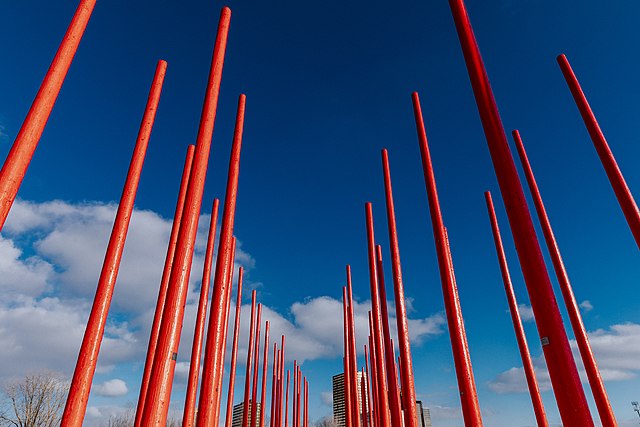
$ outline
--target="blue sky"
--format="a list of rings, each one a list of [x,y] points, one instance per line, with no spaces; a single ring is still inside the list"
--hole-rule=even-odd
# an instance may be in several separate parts
[[[527,394],[516,392],[520,377],[508,369],[521,367],[507,308],[482,193],[489,188],[497,197],[497,186],[447,1],[331,2],[228,2],[233,14],[201,222],[204,227],[213,197],[223,197],[237,95],[247,93],[247,111],[236,222],[249,288],[258,288],[259,298],[272,312],[272,319],[300,341],[296,351],[311,379],[311,420],[331,413],[321,394],[330,390],[330,376],[340,371],[339,346],[331,320],[341,294],[346,262],[353,265],[355,297],[365,307],[368,294],[364,201],[373,201],[377,236],[388,258],[379,149],[386,146],[390,153],[406,292],[412,301],[415,330],[414,357],[418,392],[442,427],[461,425],[448,337],[441,320],[443,304],[409,93],[420,91],[444,217],[448,227],[479,394],[487,426],[527,426],[535,422]],[[128,390],[92,394],[93,424],[136,398],[144,349],[186,146],[195,139],[221,2],[136,1],[98,2],[76,57],[1,239],[4,260],[0,317],[16,327],[0,334],[5,346],[21,344],[5,354],[0,375],[4,379],[44,367],[71,374],[115,209],[113,203],[119,198],[156,61],[164,58],[169,64],[164,89],[139,188],[134,219],[111,312],[109,341],[105,345],[95,383],[120,379]],[[506,129],[520,129],[579,301],[592,303],[583,313],[619,421],[634,419],[629,402],[639,398],[640,347],[637,249],[557,65],[556,54],[567,53],[633,192],[639,188],[637,129],[640,61],[633,57],[639,40],[636,19],[640,5],[633,2],[548,2],[496,0],[469,0],[467,5]],[[0,59],[0,159],[5,157],[72,15],[77,2],[6,2],[0,6]],[[501,202],[496,203],[519,303],[529,304]],[[541,354],[533,321],[525,325],[534,358]],[[193,322],[186,319],[180,355],[186,362]],[[18,328],[30,326],[29,333],[46,332],[50,341],[27,340]],[[188,317],[199,286],[200,266],[194,267]],[[559,422],[551,391],[543,394],[551,421]],[[185,386],[177,383],[173,401],[179,408]]]

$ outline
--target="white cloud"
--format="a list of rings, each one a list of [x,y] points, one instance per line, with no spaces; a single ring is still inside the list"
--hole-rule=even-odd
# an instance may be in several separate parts
[[[581,308],[584,313],[587,313],[593,310],[593,306],[589,300],[584,300],[579,304],[580,310]]]
[[[620,381],[635,378],[640,370],[640,324],[631,323],[613,325],[606,329],[600,329],[588,333],[590,343],[598,364],[602,378],[606,381]],[[489,388],[497,393],[527,392],[527,387],[523,367],[513,367],[501,373],[488,383]],[[543,356],[533,358],[534,366],[540,389],[548,391],[551,387],[551,383]],[[574,339],[569,341],[583,382],[587,382],[586,376],[577,345]]]
[[[332,391],[324,391],[320,393],[321,400],[324,405],[332,407],[333,403],[333,395]]]
[[[93,392],[100,396],[109,397],[117,397],[126,395],[128,392],[128,388],[126,382],[120,379],[111,379],[99,384],[94,385],[92,389]]]
[[[518,304],[518,309],[521,319],[523,322],[527,322],[534,321],[534,315],[532,307],[528,305],[524,304]]]

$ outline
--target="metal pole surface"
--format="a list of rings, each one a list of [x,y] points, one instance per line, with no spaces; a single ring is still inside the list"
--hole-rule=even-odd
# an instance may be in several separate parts
[[[372,316],[370,311],[369,314],[369,327],[370,331],[369,340],[369,348],[370,350],[369,359],[371,371],[372,391],[372,397],[374,404],[373,408],[375,412],[375,422],[376,426],[380,427],[380,404],[378,399],[379,393],[379,388],[377,372],[376,352],[376,348],[373,342],[372,330],[373,326],[373,321]]]
[[[214,199],[212,210],[204,263],[199,302],[196,317],[196,321],[193,339],[186,394],[183,416],[183,427],[193,427],[195,418],[195,408],[202,346],[207,310],[211,272],[213,258],[219,203],[219,199]]]
[[[233,401],[235,382],[235,378],[237,366],[237,355],[238,339],[240,327],[240,320],[242,301],[243,267],[239,267],[238,274],[238,287],[236,303],[232,349],[229,384],[228,390],[225,423],[225,427],[231,427],[233,414]]]
[[[372,383],[370,379],[369,368],[369,358],[367,350],[367,346],[365,343],[364,348],[364,367],[366,375],[366,381],[367,387],[366,400],[367,404],[366,405],[368,416],[368,421],[370,426],[373,427],[376,425],[373,415],[373,407],[374,403],[371,397],[372,393],[371,389]]]
[[[287,370],[286,384],[285,399],[284,418],[284,427],[288,427],[289,401],[290,376],[290,370]]]
[[[274,427],[275,417],[274,411],[275,407],[275,402],[276,380],[276,372],[277,352],[277,343],[274,343],[273,365],[273,369],[271,389],[270,418],[270,427]]]
[[[521,184],[508,144],[505,132],[487,75],[463,0],[449,0],[450,6],[457,30],[490,153],[506,209],[509,221],[529,295],[559,411],[565,427],[587,427],[594,425],[569,344],[558,307]]]
[[[255,342],[254,338],[256,323],[256,290],[252,290],[251,320],[248,346],[246,361],[245,380],[243,403],[243,408],[242,427],[247,427],[249,422],[249,410],[250,394],[252,359],[254,353],[253,348]]]
[[[393,354],[393,346],[390,334],[388,311],[385,284],[381,246],[377,244],[376,249],[377,270],[380,302],[383,332],[384,350],[386,366],[386,373],[390,406],[391,422],[393,426],[401,426],[403,418],[401,408],[397,376],[395,369],[395,357]]]
[[[189,145],[188,148],[180,184],[178,197],[166,256],[152,325],[141,384],[135,419],[134,427],[139,427],[141,422],[154,358],[159,336],[160,326],[168,289],[169,280],[174,258],[178,236],[189,180],[195,149],[195,145]]]
[[[602,164],[636,242],[640,248],[640,211],[603,133],[583,91],[565,55],[563,54],[557,57],[557,60],[587,129]],[[611,422],[611,417],[607,416],[607,422]]]
[[[536,377],[520,315],[517,302],[513,288],[497,220],[491,195],[488,191],[484,193],[490,219],[494,241],[498,258],[503,281],[518,345],[523,363],[524,370],[530,395],[531,397],[535,415],[538,426],[543,427],[549,426],[547,420]]]
[[[251,400],[251,407],[250,426],[255,427],[257,419],[257,394],[259,371],[260,342],[261,330],[262,304],[258,304],[258,309],[256,323],[256,328],[254,348],[254,360]]]
[[[228,295],[225,284],[225,278],[229,269],[233,269],[230,252],[232,243],[240,166],[240,156],[242,145],[246,98],[244,94],[239,96],[232,148],[230,157],[219,247],[214,280],[212,300],[209,317],[208,331],[205,354],[205,358],[197,424],[198,427],[207,427],[211,425],[218,425],[221,391],[221,387],[217,387],[221,382],[224,366],[224,354],[227,331],[222,326],[225,322],[225,308],[228,303],[226,300]]]
[[[158,344],[142,421],[142,425],[147,426],[165,427],[169,405],[177,355],[182,327],[189,280],[204,188],[216,112],[231,13],[230,9],[224,7],[221,13],[198,134],[196,141],[196,150],[185,205],[174,262],[169,283],[169,290],[162,319]],[[198,426],[204,415],[200,409],[197,420]],[[205,364],[203,368],[205,376],[209,367]],[[206,385],[203,381],[203,391]]]
[[[464,418],[466,426],[482,426],[482,420],[467,343],[463,317],[460,308],[453,267],[449,254],[445,230],[440,209],[435,179],[418,96],[414,92],[413,97],[414,110],[429,206],[441,280],[450,338],[451,342]]]
[[[46,74],[28,113],[0,171],[0,231],[1,231],[43,132],[83,35],[97,0],[81,0],[52,62]],[[69,422],[68,416],[65,422]]]
[[[166,62],[162,60],[158,62],[134,149],[104,260],[92,307],[85,331],[60,426],[69,427],[80,427],[84,419],[88,399],[102,341],[128,230],[134,207],[134,203],[145,157],[159,102],[167,66]]]
[[[586,330],[584,326],[578,305],[554,234],[536,181],[519,132],[515,129],[512,134],[516,145],[519,156],[534,203],[536,211],[564,300],[575,337],[599,414],[603,427],[611,427],[618,425],[614,414],[595,358],[591,348]]]
[[[263,365],[262,380],[261,391],[260,408],[259,427],[264,427],[265,421],[265,415],[266,389],[268,366],[269,337],[270,322],[266,320],[265,333],[264,351],[263,358]]]
[[[375,354],[378,398],[380,427],[389,427],[391,422],[390,418],[388,394],[387,393],[386,376],[384,366],[384,357],[383,340],[380,322],[381,318],[380,305],[380,299],[378,293],[378,281],[376,263],[374,229],[372,207],[371,203],[365,203],[368,249],[368,254],[370,285],[372,304],[372,311],[373,343],[375,346]]]
[[[349,265],[346,266],[347,280],[347,295],[349,342],[350,380],[350,389],[353,390],[352,395],[352,418],[357,427],[360,425],[359,412],[359,405],[357,393],[357,374],[358,370],[357,363],[355,324],[353,304],[353,298],[352,285],[351,270]]]
[[[352,417],[353,418],[351,388],[350,379],[349,340],[348,314],[347,303],[347,287],[342,287],[343,299],[343,343],[344,347],[343,368],[343,380],[345,425],[348,426],[353,426]]]
[[[397,230],[391,178],[388,154],[387,149],[382,149],[382,160],[384,179],[388,229],[390,245],[396,315],[400,354],[402,362],[400,376],[403,396],[407,402],[415,402],[416,398],[411,350],[403,281],[402,274]],[[404,427],[418,427],[416,405],[404,405]]]

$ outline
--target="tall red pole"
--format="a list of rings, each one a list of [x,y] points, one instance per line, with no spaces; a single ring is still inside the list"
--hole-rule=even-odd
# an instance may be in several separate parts
[[[378,293],[379,288],[378,281],[376,264],[375,243],[372,207],[371,203],[366,203],[365,207],[367,231],[370,285],[372,301],[373,337],[373,342],[375,346],[375,351],[379,412],[380,427],[390,427],[390,422],[389,403],[385,379],[383,339],[380,322],[381,318],[380,299]]]
[[[260,333],[261,324],[262,304],[258,304],[258,309],[256,323],[256,328],[254,348],[254,361],[251,400],[251,406],[250,427],[256,427],[257,415],[257,394],[259,370],[259,352],[261,331]]]
[[[560,414],[565,426],[570,427],[575,426],[588,427],[593,425],[586,399],[572,354],[555,297],[523,191],[511,153],[490,84],[464,4],[463,0],[449,0],[450,5],[458,33],[489,149],[505,206],[536,321]]]
[[[369,358],[367,350],[367,346],[365,343],[364,348],[364,367],[366,375],[367,393],[367,402],[366,406],[368,414],[368,420],[371,427],[374,427],[376,424],[373,414],[374,408],[374,403],[371,397],[372,393],[371,386],[372,388],[372,383],[370,379],[369,368]]]
[[[466,426],[482,426],[482,421],[466,337],[464,322],[459,302],[453,267],[449,254],[445,228],[443,222],[440,209],[435,179],[418,96],[414,92],[413,97],[414,110],[427,192],[439,268],[453,354],[462,406],[462,410]]]
[[[349,265],[346,266],[347,280],[347,292],[348,320],[349,338],[350,372],[350,389],[354,390],[352,394],[352,408],[353,414],[352,418],[355,422],[356,426],[360,425],[359,416],[359,409],[357,393],[357,371],[358,373],[357,361],[355,328],[355,322],[353,304],[353,298],[352,285],[351,270]]]
[[[84,419],[88,399],[106,323],[132,213],[143,164],[157,109],[167,66],[166,61],[159,61],[156,70],[124,186],[99,279],[93,304],[84,335],[61,423],[62,426],[81,426]]]
[[[249,423],[250,415],[249,409],[251,377],[252,359],[254,352],[254,338],[256,323],[256,291],[253,289],[252,294],[251,321],[246,362],[245,381],[243,403],[243,410],[242,427],[247,427]]]
[[[2,229],[45,127],[67,74],[97,0],[81,0],[54,58],[46,74],[28,113],[0,171],[0,231]]]
[[[391,420],[392,425],[396,426],[401,426],[403,417],[401,407],[397,375],[395,369],[395,357],[393,354],[393,346],[390,334],[389,321],[387,302],[381,246],[377,244],[376,249],[376,253],[379,293],[383,331],[385,360],[386,364],[386,374],[390,406]]]
[[[531,167],[519,132],[515,129],[513,136],[530,191],[532,196],[537,214],[556,274],[574,333],[601,420],[604,427],[618,426],[593,353],[591,348],[586,330],[584,326],[577,302],[554,234]]]
[[[298,367],[297,381],[296,396],[296,427],[300,427],[301,404],[301,393],[302,373],[300,367]]]
[[[283,421],[282,416],[283,401],[284,383],[284,372],[285,350],[285,337],[283,334],[281,337],[281,351],[279,356],[280,362],[279,360],[280,370],[280,377],[278,391],[278,417],[277,415],[278,422],[278,426],[281,426]]]
[[[365,369],[363,366],[362,370],[361,381],[361,390],[362,412],[362,427],[368,427],[367,418],[367,410],[368,406],[367,397],[367,390],[365,380]]]
[[[292,389],[292,427],[297,427],[297,417],[296,413],[297,407],[297,375],[298,373],[297,360],[294,360],[293,370]]]
[[[165,426],[170,400],[173,378],[181,333],[188,286],[204,188],[214,124],[231,13],[230,9],[222,8],[209,77],[197,140],[192,172],[186,198],[184,211],[178,239],[178,244],[169,283],[169,290],[162,319],[158,344],[142,421],[143,426]],[[209,367],[205,364],[204,368],[205,376]],[[198,416],[198,426],[202,416],[201,411]]]
[[[205,355],[205,367],[203,371],[202,387],[199,404],[199,414],[197,422],[197,427],[204,427],[218,424],[221,393],[220,385],[222,380],[224,364],[224,354],[227,332],[223,327],[225,314],[226,300],[225,278],[228,270],[233,268],[230,251],[233,235],[240,166],[240,155],[241,151],[246,97],[240,94],[238,105],[235,131],[229,165],[225,201],[214,283],[213,300],[210,311],[207,341]]]
[[[369,327],[370,331],[369,340],[369,348],[370,350],[369,359],[371,371],[372,393],[372,397],[374,404],[373,406],[375,414],[375,423],[377,427],[381,426],[380,425],[380,403],[378,397],[380,392],[379,390],[380,386],[378,383],[377,367],[376,356],[376,348],[373,341],[372,331],[373,327],[373,320],[371,312],[369,312]]]
[[[243,271],[243,267],[239,267],[238,276],[238,287],[236,303],[232,349],[229,384],[227,398],[227,404],[225,422],[225,427],[231,427],[233,412],[233,401],[237,360],[237,355],[238,339],[240,327],[240,320],[242,301],[242,291]]]
[[[350,375],[349,338],[348,316],[347,299],[347,287],[342,287],[343,295],[343,343],[344,347],[343,368],[344,371],[343,376],[344,404],[345,424],[347,426],[353,426],[353,420],[352,422],[353,414],[352,405],[353,403],[351,391]]]
[[[193,427],[195,418],[195,407],[200,365],[202,345],[206,317],[212,264],[213,258],[217,219],[218,214],[219,200],[214,199],[207,242],[201,286],[199,302],[196,317],[196,321],[192,346],[191,356],[183,416],[183,427]]]
[[[275,412],[276,382],[277,370],[276,372],[277,366],[277,343],[274,342],[273,366],[272,382],[271,387],[271,392],[270,415],[270,427],[274,427],[275,423]]]
[[[512,284],[496,216],[491,194],[487,191],[485,194],[485,198],[488,210],[502,277],[517,340],[518,345],[523,363],[527,383],[531,397],[534,411],[538,426],[543,427],[549,426],[548,424],[535,373],[519,312],[518,306]]]
[[[583,91],[565,55],[563,54],[556,57],[559,65],[579,110],[592,141],[622,210],[637,244],[640,248],[640,211],[602,131]],[[612,417],[607,416],[606,419],[610,422]],[[602,410],[598,407],[602,418]]]
[[[402,275],[397,229],[388,154],[387,149],[382,149],[382,161],[384,178],[388,228],[391,254],[392,271],[393,275],[396,316],[401,363],[401,376],[402,395],[406,402],[415,402],[416,400],[412,360],[404,290]],[[403,409],[405,427],[418,427],[417,413],[415,404],[406,404]]]
[[[268,367],[269,336],[270,322],[266,320],[265,333],[265,338],[263,360],[262,384],[261,387],[260,412],[259,423],[259,427],[264,427],[265,421],[265,415],[266,391],[266,387]]]
[[[308,381],[305,377],[304,382],[304,422],[303,427],[308,427],[308,406],[309,386]]]
[[[288,427],[289,399],[290,374],[290,370],[287,370],[286,385],[285,398],[284,417],[284,427]]]
[[[186,195],[195,149],[195,145],[189,145],[187,151],[183,172],[179,189],[179,194],[177,202],[166,256],[152,325],[144,369],[136,411],[135,426],[139,427],[141,422],[154,358],[158,340],[162,315],[167,294],[170,275],[177,243],[178,236]]]

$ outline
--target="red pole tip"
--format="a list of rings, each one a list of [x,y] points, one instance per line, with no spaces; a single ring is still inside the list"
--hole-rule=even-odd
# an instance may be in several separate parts
[[[519,130],[516,129],[511,132],[514,139],[515,138],[519,138],[520,134],[519,135]]]
[[[230,18],[232,12],[230,8],[228,6],[224,6],[221,11],[221,17],[228,18]]]
[[[167,61],[163,60],[159,60],[157,65],[159,66],[157,67],[162,67],[166,69],[167,65],[168,65]]]
[[[556,59],[559,64],[562,65],[567,64],[568,62],[567,58],[565,54],[559,54]]]

